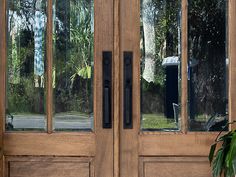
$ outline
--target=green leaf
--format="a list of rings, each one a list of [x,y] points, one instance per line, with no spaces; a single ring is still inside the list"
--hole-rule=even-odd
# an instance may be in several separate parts
[[[87,76],[89,77],[86,77],[90,79],[91,77],[91,66],[87,66]]]
[[[215,159],[213,162],[213,166],[212,173],[213,177],[219,177],[222,171],[224,161],[223,158],[224,157],[223,148],[221,148],[217,151]]]
[[[231,168],[232,167],[232,163],[235,157],[236,153],[236,133],[234,133],[232,137],[232,139],[230,143],[230,148],[228,154],[227,152],[226,160],[226,164],[227,168]]]
[[[232,132],[231,131],[226,134],[218,138],[217,141],[224,141],[226,139],[230,138],[231,140],[232,136]]]
[[[216,143],[212,145],[210,149],[209,155],[208,159],[209,157],[209,160],[210,164],[211,164],[214,157],[215,150],[217,145],[217,143]]]
[[[86,78],[90,79],[91,77],[91,66],[85,66],[87,67],[83,67],[83,68],[78,70],[78,75],[83,78],[86,79]]]

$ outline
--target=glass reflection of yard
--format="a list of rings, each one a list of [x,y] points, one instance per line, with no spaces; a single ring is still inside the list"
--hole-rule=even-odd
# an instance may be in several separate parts
[[[174,129],[176,128],[176,124],[174,120],[175,119],[166,119],[166,117],[162,114],[143,114],[142,116],[142,120],[141,125],[142,123],[142,129],[164,129],[162,128],[169,129]]]
[[[67,120],[92,120],[93,116],[89,115],[93,112],[93,99],[92,95],[93,87],[93,58],[94,32],[93,1],[73,0],[67,1],[59,0],[53,1],[53,46],[49,46],[53,51],[52,83],[53,91],[53,99],[48,98],[46,92],[48,88],[46,71],[49,69],[47,65],[46,47],[48,43],[46,43],[46,33],[47,19],[46,15],[47,11],[47,0],[20,0],[22,1],[9,0],[7,3],[7,20],[8,24],[7,33],[7,69],[6,88],[7,92],[6,99],[6,123],[11,123],[11,117],[13,117],[12,126],[5,125],[7,130],[46,130],[46,123],[47,103],[53,104],[54,127],[69,129],[75,129],[75,124],[77,129],[84,129],[88,125],[79,127],[79,123],[72,124],[71,121],[64,126],[61,122]],[[90,129],[92,128],[89,122]]]
[[[63,129],[78,130],[78,126],[80,129],[87,130],[92,126],[93,114],[88,114],[80,112],[74,112],[76,111],[72,112],[67,112],[59,113],[55,115],[55,124],[54,128],[58,130],[60,129],[63,130]],[[46,121],[46,119],[44,119],[44,115],[39,114],[27,113],[13,113],[12,116],[8,115],[7,118],[7,126],[9,130],[22,130],[20,131],[27,130],[33,130],[38,129],[36,130],[41,130],[45,129]]]

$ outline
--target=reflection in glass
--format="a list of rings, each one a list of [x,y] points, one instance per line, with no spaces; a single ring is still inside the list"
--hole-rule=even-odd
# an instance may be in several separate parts
[[[141,120],[141,126],[143,130],[150,130],[150,129],[166,131],[179,130],[180,126],[180,117],[179,92],[180,48],[180,0],[141,0],[141,37],[140,41],[141,53],[141,111],[142,115]]]
[[[54,35],[53,33],[54,47],[53,85],[54,91],[54,113],[55,111],[54,120],[54,128],[57,130],[82,130],[91,129],[93,120],[92,106],[93,102],[92,96],[93,60],[93,38],[94,34],[93,15],[93,1],[71,0],[67,1],[63,0],[54,0],[53,10],[54,16],[53,20],[54,22]]]
[[[226,0],[189,0],[189,12],[188,16],[189,32],[188,31],[189,47],[188,51],[189,57],[188,66],[189,106],[189,129],[193,131],[219,131],[224,127],[227,121],[228,113],[227,109],[228,97],[227,85],[228,83],[227,73],[228,67],[228,61],[226,53]]]
[[[14,0],[7,0],[7,21],[8,25],[7,32],[7,82],[6,92],[7,94],[6,105],[6,130],[20,130],[45,129],[45,99],[44,101],[45,70],[44,66],[45,60],[45,40],[46,18],[46,7],[45,0],[22,0],[18,1]]]

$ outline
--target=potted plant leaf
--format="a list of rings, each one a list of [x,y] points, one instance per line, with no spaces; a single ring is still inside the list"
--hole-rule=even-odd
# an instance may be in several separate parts
[[[235,120],[234,122],[228,123],[218,135],[215,140],[215,143],[211,146],[209,154],[209,160],[212,167],[212,173],[213,177],[235,177],[236,167],[236,130],[229,131],[227,134],[221,135],[228,125],[236,122]]]

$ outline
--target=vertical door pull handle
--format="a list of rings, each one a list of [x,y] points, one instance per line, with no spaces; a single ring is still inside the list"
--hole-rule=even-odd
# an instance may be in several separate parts
[[[112,128],[112,120],[111,107],[112,109],[111,102],[111,97],[112,91],[111,93],[112,81],[112,52],[110,51],[103,51],[103,62],[102,60],[103,66],[103,128]]]
[[[124,94],[124,100],[123,105],[124,103],[123,111],[124,109],[123,120],[123,125],[124,129],[132,129],[133,127],[132,110],[132,73],[133,67],[132,69],[133,57],[133,52],[129,52],[125,51],[124,54],[123,58],[124,60],[124,90],[123,88]]]
[[[126,97],[125,102],[126,106],[125,115],[126,113],[125,118],[126,116],[125,121],[125,125],[130,125],[131,121],[130,112],[130,88],[126,88],[125,91],[125,99]]]
[[[104,90],[104,103],[105,101],[104,106],[105,107],[104,114],[104,128],[109,128],[105,126],[109,126],[110,129],[110,110],[106,108],[109,108],[110,103],[111,105],[109,97],[110,94],[109,93],[110,91],[108,87],[105,87]]]

